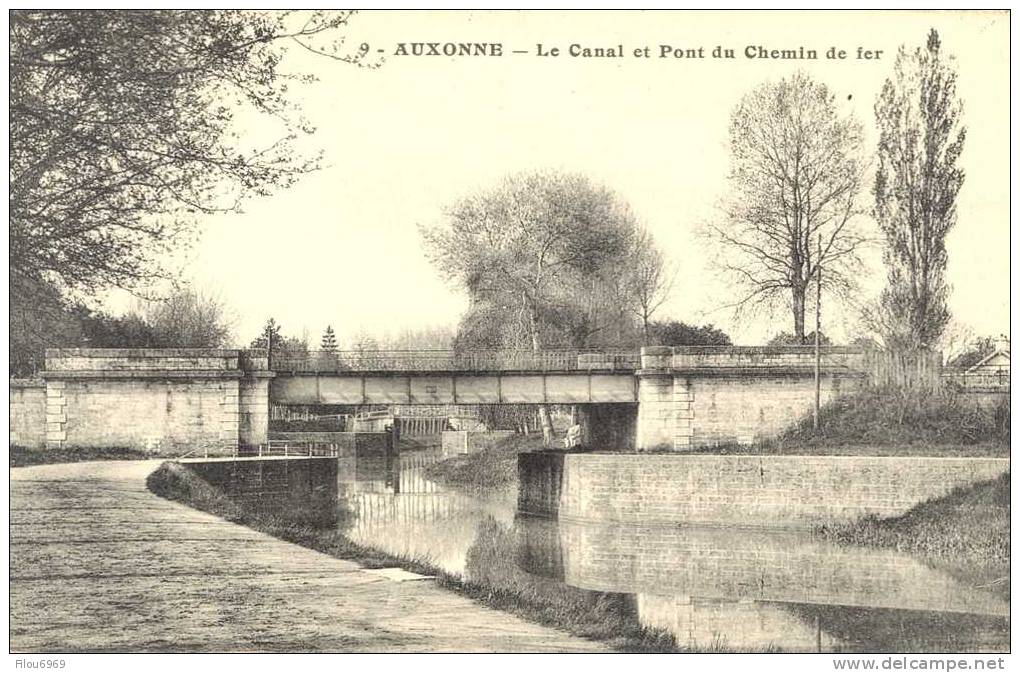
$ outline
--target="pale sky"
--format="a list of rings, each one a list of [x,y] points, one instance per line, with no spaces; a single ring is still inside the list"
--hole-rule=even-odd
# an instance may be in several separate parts
[[[731,311],[718,310],[729,298],[706,272],[710,252],[694,236],[695,227],[716,215],[716,205],[725,194],[728,165],[727,117],[740,96],[762,83],[802,69],[829,85],[841,102],[860,117],[874,146],[873,101],[891,70],[898,44],[921,45],[930,27],[938,29],[946,51],[956,56],[968,135],[961,163],[968,176],[958,199],[959,223],[948,239],[952,313],[980,334],[1009,332],[1009,29],[1007,13],[760,13],[362,12],[351,23],[348,40],[393,52],[398,42],[503,42],[503,58],[388,57],[380,69],[358,69],[293,49],[284,64],[291,70],[314,69],[320,81],[290,91],[318,130],[308,146],[323,148],[328,168],[307,176],[294,188],[246,204],[242,214],[208,218],[182,276],[200,288],[215,290],[236,313],[238,343],[250,342],[268,316],[274,316],[289,336],[307,330],[313,344],[329,322],[344,348],[358,332],[390,333],[403,328],[457,323],[467,300],[445,284],[423,256],[416,227],[441,222],[443,206],[512,172],[548,168],[584,172],[623,195],[680,270],[672,296],[657,316],[717,324],[741,344],[753,344],[793,325],[787,315],[735,325]],[[746,45],[780,48],[845,49],[847,60],[748,60],[742,55]],[[537,42],[566,51],[572,43],[610,47],[622,43],[627,57],[610,59],[534,56]],[[736,60],[657,59],[660,43],[686,48],[725,46],[737,51]],[[876,250],[865,285],[872,296],[883,286],[884,273]],[[843,339],[852,321],[842,317],[822,329]],[[884,51],[880,60],[856,60],[857,46]],[[633,50],[650,45],[652,58],[634,58]]]

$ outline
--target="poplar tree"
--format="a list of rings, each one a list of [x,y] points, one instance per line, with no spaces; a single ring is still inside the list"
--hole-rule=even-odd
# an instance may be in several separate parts
[[[937,31],[930,30],[925,46],[909,50],[904,45],[899,48],[892,77],[886,80],[874,108],[879,133],[878,164],[874,188],[875,216],[884,238],[884,259],[887,269],[887,284],[880,297],[878,307],[871,316],[874,327],[882,333],[889,347],[909,349],[929,348],[935,345],[951,318],[947,303],[949,290],[945,277],[948,257],[944,240],[957,220],[956,200],[965,176],[957,162],[963,149],[967,129],[961,124],[962,106],[956,91],[956,74],[952,57],[944,55]]]

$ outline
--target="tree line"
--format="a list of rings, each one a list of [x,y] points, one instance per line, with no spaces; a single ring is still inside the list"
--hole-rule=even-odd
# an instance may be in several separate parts
[[[365,64],[342,49],[350,12],[115,11],[15,11],[11,13],[11,148],[10,345],[12,374],[38,368],[45,345],[221,346],[231,338],[225,307],[196,291],[184,290],[115,317],[90,307],[111,286],[139,291],[173,272],[164,265],[171,253],[187,245],[202,214],[236,210],[245,198],[285,188],[319,165],[319,157],[298,153],[297,138],[313,132],[285,91],[288,81],[311,76],[285,74],[279,65],[287,49],[309,50],[343,66]],[[732,110],[729,126],[731,165],[721,217],[706,228],[719,268],[733,284],[735,309],[773,316],[787,310],[787,328],[776,322],[777,342],[807,343],[812,337],[806,317],[812,301],[810,287],[820,281],[826,296],[854,303],[863,269],[860,253],[869,240],[867,214],[877,222],[887,286],[861,313],[869,332],[890,348],[933,348],[949,326],[946,236],[956,222],[956,198],[965,177],[958,163],[966,137],[953,62],[933,29],[920,48],[902,47],[874,106],[878,143],[873,153],[865,149],[863,127],[824,84],[802,73],[765,83],[745,95]],[[451,335],[412,335],[451,348],[573,348],[730,343],[729,337],[711,325],[690,325],[661,316],[674,290],[675,267],[621,195],[581,174],[540,171],[512,175],[449,206],[444,224],[421,230],[426,253],[441,273],[469,295],[470,307]],[[260,145],[238,133],[237,120],[250,112],[270,119],[279,133]],[[252,345],[277,339],[281,348],[309,349],[308,337],[282,336],[273,320]],[[362,334],[352,349],[380,348],[380,338]],[[335,333],[316,344],[323,349],[339,348]],[[877,166],[868,202],[867,166]],[[391,347],[422,347],[407,340],[390,339]]]
[[[887,282],[879,298],[860,310],[866,337],[895,349],[932,349],[938,344],[949,322],[945,237],[956,223],[956,198],[965,178],[958,164],[966,135],[952,57],[945,55],[937,32],[932,29],[923,48],[899,48],[891,77],[886,80],[873,107],[879,144],[869,153],[862,123],[844,109],[828,86],[801,72],[763,84],[741,98],[729,117],[730,169],[721,216],[705,228],[717,267],[730,282],[736,314],[755,313],[772,321],[784,307],[790,317],[789,332],[778,326],[774,343],[806,344],[814,341],[805,319],[815,293],[852,305],[859,299],[863,247],[876,237],[867,230],[867,214],[877,222]],[[458,328],[458,341],[481,347],[581,347],[614,344],[654,342],[653,316],[671,296],[673,275],[654,239],[620,195],[580,174],[535,172],[507,176],[502,182],[451,205],[444,224],[422,230],[428,254],[439,271],[470,296],[470,309]],[[866,198],[868,165],[877,163],[870,206]]]

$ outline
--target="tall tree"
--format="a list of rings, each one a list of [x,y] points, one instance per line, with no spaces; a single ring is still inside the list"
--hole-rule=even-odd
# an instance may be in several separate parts
[[[570,334],[590,315],[584,293],[609,260],[625,254],[627,238],[634,227],[634,219],[626,205],[614,193],[578,174],[536,172],[507,176],[498,187],[465,198],[448,210],[448,225],[421,231],[431,260],[448,279],[469,292],[474,312],[505,316],[498,329],[503,337],[517,337],[524,341],[501,344],[514,347],[526,346],[537,352],[551,345],[557,334]],[[546,442],[552,442],[552,427],[546,407],[539,408]]]
[[[743,97],[733,111],[730,122],[731,167],[725,221],[709,228],[714,243],[718,245],[719,264],[735,282],[739,295],[733,305],[739,310],[774,309],[779,301],[791,308],[794,335],[799,342],[805,342],[805,311],[809,286],[824,266],[823,287],[840,296],[852,291],[860,264],[858,249],[864,239],[856,225],[859,210],[857,201],[863,180],[862,127],[852,115],[840,113],[830,89],[802,72],[775,82],[767,82]],[[819,236],[823,242],[820,256],[817,252]]]
[[[12,303],[31,307],[40,285],[48,285],[64,295],[89,295],[109,285],[135,289],[154,277],[165,276],[167,254],[187,243],[197,216],[236,209],[244,198],[288,186],[302,174],[317,167],[319,157],[296,152],[297,137],[313,131],[285,96],[288,81],[309,79],[307,75],[287,74],[279,66],[286,47],[309,49],[345,62],[361,60],[323,43],[336,43],[349,19],[349,12],[279,12],[168,10],[17,10],[10,12],[10,198],[9,273]],[[238,122],[260,116],[266,134],[245,134]]]
[[[887,284],[879,300],[878,316],[873,317],[889,346],[904,348],[929,348],[937,343],[950,318],[945,270],[947,265],[946,236],[956,222],[956,199],[964,180],[964,171],[956,165],[963,149],[967,129],[961,124],[962,106],[956,91],[956,73],[950,57],[943,54],[938,33],[932,29],[923,48],[899,48],[892,77],[886,81],[874,107],[879,134],[878,165],[874,188],[875,215],[885,239],[884,259],[887,266]]]

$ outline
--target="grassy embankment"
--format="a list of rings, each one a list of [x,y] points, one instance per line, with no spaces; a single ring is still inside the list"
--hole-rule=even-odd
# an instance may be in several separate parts
[[[70,448],[64,449],[30,448],[19,446],[10,446],[10,468],[37,465],[105,460],[133,460],[166,457],[136,449],[111,447],[105,448]]]
[[[517,463],[517,454],[525,452],[543,450],[541,434],[516,435],[497,442],[490,447],[477,453],[458,455],[428,466],[424,470],[424,476],[439,483],[470,493],[490,494],[494,491],[515,488],[518,480]]]
[[[996,479],[956,488],[946,495],[919,504],[901,516],[882,519],[872,515],[851,523],[826,526],[821,531],[827,536],[837,541],[896,548],[901,550],[921,553],[928,556],[947,559],[964,557],[980,564],[1008,564],[1010,558],[1009,519],[1010,497],[1010,474],[1006,473]]]
[[[337,530],[292,523],[278,517],[248,513],[182,464],[167,462],[146,479],[149,490],[163,498],[173,500],[271,535],[279,539],[304,546],[337,558],[354,561],[367,568],[395,567],[435,577],[438,585],[495,609],[510,613],[527,620],[562,630],[576,636],[603,643],[619,651],[634,652],[681,652],[674,638],[667,633],[642,627],[633,615],[619,608],[610,595],[603,596],[566,586],[553,580],[541,581],[513,568],[503,568],[498,581],[470,582],[459,576],[447,573],[423,559],[394,556],[353,542]],[[500,531],[494,531],[483,547],[490,551],[499,541]],[[477,551],[512,563],[512,555],[504,550],[497,553]]]
[[[835,399],[821,408],[820,430],[814,430],[810,414],[778,437],[747,446],[727,445],[703,449],[704,452],[809,455],[934,456],[941,457],[964,456],[1009,456],[1010,411],[1008,397],[993,407],[976,406],[958,395],[948,394],[919,395],[897,390],[866,390]]]
[[[978,407],[955,395],[931,395],[923,398],[890,391],[867,391],[835,400],[823,409],[821,430],[815,431],[807,418],[774,442],[759,447],[760,452],[803,453],[805,448],[833,455],[852,455],[863,446],[869,449],[868,455],[961,457],[1009,457],[1010,411],[1008,397],[993,407]],[[998,479],[958,488],[943,496],[919,504],[902,516],[883,518],[870,516],[848,524],[824,527],[820,532],[829,538],[842,543],[891,548],[919,554],[938,566],[966,564],[969,574],[996,583],[994,589],[1008,593],[1009,535],[1009,472]]]

